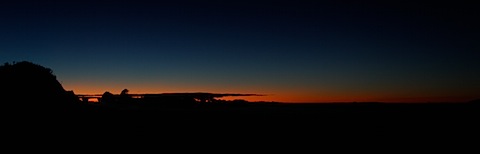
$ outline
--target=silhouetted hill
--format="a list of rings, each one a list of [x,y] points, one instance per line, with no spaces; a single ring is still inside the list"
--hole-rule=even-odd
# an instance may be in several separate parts
[[[20,110],[28,110],[32,109],[39,110],[49,110],[64,109],[76,104],[75,95],[71,92],[67,92],[57,80],[51,69],[29,62],[24,61],[11,64],[6,63],[0,67],[0,90],[0,97],[2,105],[14,108]]]
[[[473,103],[480,104],[480,99],[477,99],[469,101],[469,103]]]
[[[357,138],[363,140],[383,136],[394,139],[406,136],[410,139],[417,135],[407,135],[419,132],[433,136],[470,136],[470,132],[477,132],[478,127],[475,121],[479,115],[477,103],[371,103],[303,103],[248,102],[243,100],[225,101],[216,101],[211,98],[217,94],[203,93],[186,93],[151,95],[146,95],[141,99],[132,99],[126,92],[117,96],[108,93],[102,97],[104,102],[110,96],[110,100],[102,104],[88,103],[81,104],[73,93],[65,91],[50,69],[30,62],[20,62],[0,66],[0,98],[1,106],[0,111],[11,113],[2,118],[2,127],[5,132],[17,132],[13,138],[30,138],[49,139],[56,135],[67,138],[56,140],[69,144],[75,141],[97,139],[102,136],[110,139],[135,137],[126,141],[150,141],[141,137],[161,138],[167,141],[171,139],[209,139],[213,136],[220,136],[236,140],[242,137],[246,140],[261,137],[275,139],[275,137],[310,137],[327,141],[330,134],[334,139]],[[80,112],[64,112],[58,115],[56,111],[82,111]],[[205,98],[195,103],[194,98]],[[139,135],[141,139],[134,139]],[[452,126],[458,130],[451,129]]]

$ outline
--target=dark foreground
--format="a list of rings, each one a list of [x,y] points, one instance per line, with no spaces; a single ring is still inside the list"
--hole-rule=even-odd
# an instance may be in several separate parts
[[[405,126],[456,125],[466,125],[475,124],[479,115],[480,104],[476,103],[362,103],[333,103],[297,104],[275,103],[243,103],[239,104],[197,104],[189,106],[161,106],[99,105],[85,104],[74,108],[49,110],[45,109],[14,110],[9,111],[11,117],[19,117],[25,120],[41,118],[35,122],[58,122],[68,124],[81,124],[87,126],[92,125],[106,127],[125,124],[125,127],[140,126],[146,126],[150,128],[176,126],[183,125],[198,128],[213,126],[223,126],[234,125],[252,127],[278,125],[328,127],[347,126],[351,129],[366,127],[380,127],[392,125]]]
[[[314,148],[321,142],[335,143],[336,145],[353,144],[389,144],[393,141],[409,144],[394,144],[404,148],[409,148],[412,143],[421,145],[425,143],[453,143],[464,142],[477,139],[479,110],[480,106],[475,103],[398,104],[368,103],[346,103],[342,104],[210,104],[185,107],[141,108],[110,107],[90,105],[79,107],[82,109],[59,111],[26,111],[9,114],[3,117],[3,133],[14,136],[9,139],[21,142],[34,139],[38,142],[44,142],[43,138],[69,145],[83,145],[79,149],[88,148],[95,145],[105,148],[104,144],[113,144],[115,150],[134,146],[151,146],[155,149],[162,145],[170,145],[181,146],[198,144],[212,146],[227,145],[242,149],[252,149],[255,145],[265,148],[264,144],[273,145],[278,150],[277,144],[317,144],[309,147]]]

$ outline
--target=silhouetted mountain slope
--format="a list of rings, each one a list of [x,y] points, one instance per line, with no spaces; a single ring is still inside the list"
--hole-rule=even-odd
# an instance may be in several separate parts
[[[24,61],[11,64],[6,63],[0,67],[0,90],[0,97],[2,105],[24,110],[32,109],[39,110],[64,108],[73,106],[76,100],[73,92],[67,92],[57,80],[51,69],[29,62]]]

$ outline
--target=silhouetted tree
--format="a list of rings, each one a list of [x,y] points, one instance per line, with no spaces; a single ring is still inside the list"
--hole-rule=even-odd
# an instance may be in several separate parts
[[[114,102],[114,95],[111,93],[107,91],[105,92],[104,92],[101,99],[101,103],[106,104],[113,102]]]
[[[0,67],[0,96],[2,104],[21,110],[53,110],[70,109],[76,105],[78,100],[73,93],[73,91],[67,92],[57,80],[51,69],[29,62],[25,61],[21,62],[11,64],[6,63]]]
[[[131,103],[132,101],[132,97],[128,94],[129,90],[127,89],[123,89],[120,94],[120,103]]]
[[[128,94],[129,90],[127,89],[125,89],[121,91],[120,95],[123,96],[128,96]]]

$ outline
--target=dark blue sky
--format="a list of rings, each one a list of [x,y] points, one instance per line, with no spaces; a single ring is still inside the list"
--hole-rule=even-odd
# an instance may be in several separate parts
[[[222,92],[270,94],[254,100],[270,100],[294,102],[335,101],[419,101],[467,100],[480,97],[480,76],[479,13],[477,5],[460,2],[429,2],[319,1],[247,1],[235,2],[213,1],[111,1],[24,1],[0,2],[0,62],[8,62],[28,60],[53,69],[59,80],[67,90],[73,90],[77,93],[102,93],[107,90],[116,93],[127,87],[133,93],[184,92]]]

